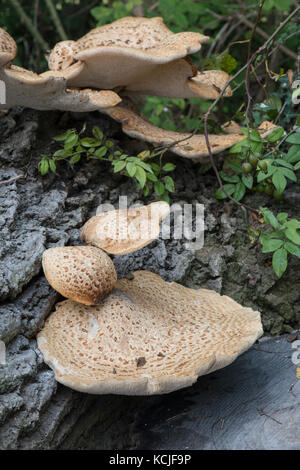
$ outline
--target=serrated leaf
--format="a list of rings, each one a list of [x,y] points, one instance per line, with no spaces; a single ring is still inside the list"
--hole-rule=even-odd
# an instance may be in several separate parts
[[[287,268],[287,253],[286,249],[282,248],[280,248],[274,252],[272,260],[272,265],[275,273],[279,278],[283,275]]]

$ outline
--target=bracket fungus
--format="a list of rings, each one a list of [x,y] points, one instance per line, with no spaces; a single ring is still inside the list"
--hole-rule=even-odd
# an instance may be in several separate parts
[[[161,96],[189,98],[195,96],[201,96],[201,83],[199,93],[197,93],[197,80],[189,86],[191,77],[197,77],[198,71],[192,62],[187,56],[200,50],[202,44],[210,38],[199,33],[192,32],[174,33],[168,29],[161,18],[126,17],[107,25],[96,28],[77,41],[64,41],[57,44],[51,52],[48,59],[49,69],[56,71],[62,71],[64,76],[68,77],[68,67],[76,63],[84,64],[77,75],[68,78],[68,85],[82,88],[87,87],[99,89],[120,89],[124,91]],[[210,86],[212,91],[215,85],[212,73]],[[226,73],[220,72],[224,78],[228,78]]]
[[[132,102],[128,99],[113,108],[109,108],[104,112],[115,120],[121,123],[123,132],[130,136],[152,144],[156,147],[170,146],[172,152],[183,157],[195,160],[204,160],[209,155],[206,142],[205,135],[199,134],[181,133],[160,128],[152,124],[137,112]],[[210,134],[209,137],[212,153],[217,154],[229,148],[246,137],[241,133],[239,125],[235,123],[230,125],[226,130],[227,134]],[[265,120],[258,129],[263,138],[278,126]]]
[[[165,217],[169,215],[170,208],[168,203],[161,201],[152,203],[146,206],[104,212],[89,219],[84,226],[80,235],[81,240],[90,245],[95,246],[112,254],[118,255],[122,255],[136,251],[144,247],[159,236],[160,228],[160,223]]]
[[[49,72],[39,75],[20,67],[16,66],[11,63],[15,58],[17,53],[17,47],[15,42],[7,32],[0,28],[0,80],[5,83],[5,103],[0,104],[0,109],[8,109],[14,106],[22,106],[40,110],[58,110],[84,112],[99,110],[114,106],[122,100],[114,91],[108,90],[70,89],[67,85],[67,80],[58,74]],[[69,72],[70,76],[76,72],[78,67],[76,65]]]
[[[101,250],[91,246],[68,246],[50,248],[43,253],[43,267],[45,275],[48,281],[53,288],[65,297],[87,305],[95,305],[107,294],[112,290],[117,280],[117,275],[113,263],[107,254]]]
[[[133,274],[133,280],[123,279],[118,281],[115,289],[96,306],[90,307],[68,300],[58,304],[54,313],[48,318],[44,327],[37,337],[38,346],[43,354],[45,362],[54,370],[57,381],[78,391],[96,394],[104,394],[147,395],[168,393],[192,385],[198,377],[229,365],[241,354],[249,348],[262,334],[262,326],[259,312],[243,307],[230,298],[206,289],[193,290],[174,283],[166,283],[156,274],[146,271],[138,271]]]

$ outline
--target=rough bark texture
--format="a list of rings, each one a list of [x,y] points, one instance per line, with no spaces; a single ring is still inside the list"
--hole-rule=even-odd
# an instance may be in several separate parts
[[[121,176],[113,176],[105,165],[93,161],[79,164],[73,169],[62,162],[57,173],[43,178],[37,174],[37,166],[41,153],[49,153],[51,138],[69,127],[81,126],[84,120],[88,120],[88,128],[97,123],[108,137],[120,138],[119,126],[97,113],[79,117],[54,113],[44,113],[17,109],[0,118],[0,338],[7,345],[7,365],[0,365],[0,449],[106,448],[135,447],[135,432],[130,432],[139,410],[158,402],[159,398],[138,398],[107,396],[94,397],[74,392],[56,383],[52,372],[43,362],[42,356],[36,347],[35,336],[59,297],[49,286],[41,273],[41,256],[45,249],[57,245],[78,244],[80,228],[101,203],[117,204],[120,195],[127,195],[130,204],[138,201],[151,202],[151,197],[143,200],[132,182]],[[262,312],[265,333],[273,335],[288,333],[300,325],[300,275],[296,260],[291,259],[286,275],[278,282],[270,264],[270,256],[261,254],[258,245],[251,249],[243,212],[212,199],[216,184],[214,175],[203,174],[202,167],[177,158],[175,203],[205,203],[205,247],[200,251],[185,250],[185,240],[157,240],[135,254],[113,258],[120,276],[137,269],[148,269],[158,273],[166,280],[179,282],[194,288],[204,287],[214,289]],[[299,218],[300,192],[286,191],[290,214]],[[252,204],[264,203],[257,198]],[[130,145],[127,140],[121,144]]]

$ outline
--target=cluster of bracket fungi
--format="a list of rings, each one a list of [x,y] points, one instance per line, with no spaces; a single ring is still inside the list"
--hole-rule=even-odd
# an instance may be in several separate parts
[[[198,134],[192,135],[164,130],[153,125],[139,114],[132,100],[135,95],[151,95],[175,98],[190,98],[195,97],[211,99],[217,98],[230,77],[225,72],[218,70],[198,71],[188,55],[199,51],[201,47],[209,38],[199,33],[187,32],[174,34],[164,24],[161,18],[126,17],[107,25],[94,29],[77,41],[64,41],[57,44],[48,56],[49,70],[39,75],[12,64],[17,54],[17,47],[15,42],[7,32],[0,28],[0,79],[6,84],[6,104],[0,104],[0,109],[7,109],[17,105],[42,110],[58,110],[82,112],[99,110],[122,124],[123,131],[128,135],[154,145],[171,147],[174,153],[195,160],[200,160],[208,156],[207,144],[204,135]],[[227,134],[209,136],[212,153],[217,154],[243,139],[238,125],[224,125],[224,130]],[[271,123],[265,123],[259,131],[263,134],[272,127]],[[233,94],[228,86],[223,96],[229,97]]]
[[[107,394],[146,395],[167,393],[193,384],[199,376],[227,366],[252,345],[263,332],[259,312],[243,307],[230,298],[206,289],[195,290],[178,284],[165,282],[159,275],[149,271],[136,271],[118,281],[114,265],[107,253],[120,255],[133,252],[147,245],[160,234],[160,221],[170,216],[169,204],[162,202],[155,202],[146,206],[105,212],[89,219],[80,233],[83,245],[51,248],[45,251],[43,257],[43,266],[46,277],[53,288],[68,299],[56,305],[56,311],[51,314],[37,338],[37,342],[46,363],[54,370],[56,380],[78,391],[96,394]]]
[[[54,371],[58,381],[76,390],[98,394],[110,393],[136,395],[167,393],[193,384],[199,376],[226,366],[252,345],[262,333],[260,314],[210,290],[186,288],[178,284],[164,282],[158,275],[148,271],[137,271],[118,281],[114,265],[107,253],[120,255],[140,249],[159,236],[160,221],[169,215],[168,203],[158,202],[140,208],[106,212],[91,218],[84,226],[81,235],[83,245],[51,248],[45,251],[43,258],[43,268],[49,284],[67,299],[58,304],[38,335],[37,342],[46,362]],[[0,105],[0,111],[17,105],[42,110],[58,110],[84,112],[97,110],[120,122],[126,134],[157,146],[172,146],[172,151],[181,156],[201,161],[208,153],[204,135],[191,135],[168,131],[156,127],[140,116],[131,100],[135,95],[146,94],[175,98],[205,97],[211,99],[217,98],[230,77],[220,70],[198,71],[188,55],[197,52],[208,37],[192,32],[174,34],[164,24],[161,18],[136,18],[128,17],[93,30],[77,41],[65,41],[57,44],[48,57],[49,70],[39,75],[11,64],[18,53],[15,42],[6,31],[0,28],[0,78],[6,85],[6,103]],[[219,153],[243,139],[238,124],[225,125],[227,134],[209,136],[213,153]],[[262,135],[270,131],[272,124],[265,122],[260,129]],[[229,86],[224,96],[232,96]]]

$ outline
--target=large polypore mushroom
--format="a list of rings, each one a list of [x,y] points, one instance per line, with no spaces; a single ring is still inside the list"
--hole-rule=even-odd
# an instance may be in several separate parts
[[[170,208],[168,203],[160,201],[145,206],[104,212],[89,219],[84,226],[81,232],[80,239],[86,243],[100,248],[112,254],[118,254],[122,255],[136,251],[147,245],[159,236],[160,228],[160,222],[169,214]]]
[[[57,44],[52,51],[48,60],[50,70],[60,72],[62,76],[66,77],[69,86],[81,87],[89,87],[99,89],[116,89],[125,92],[180,98],[203,97],[216,98],[228,79],[228,75],[221,71],[213,71],[199,72],[187,56],[200,50],[202,43],[206,42],[209,38],[198,33],[188,32],[173,34],[164,24],[162,18],[148,18],[126,17],[104,26],[94,29],[77,41],[64,41]],[[70,76],[70,67],[75,63],[83,65],[78,74]],[[231,96],[230,88],[225,95]]]
[[[67,82],[65,78],[50,72],[40,75],[34,73],[23,68],[15,66],[11,64],[17,53],[17,47],[15,42],[6,31],[0,28],[0,80],[4,82],[5,86],[5,102],[0,104],[0,109],[8,109],[14,106],[22,106],[42,110],[61,110],[83,112],[99,110],[114,106],[120,102],[121,100],[115,92],[110,90],[105,90],[73,89],[67,88]],[[77,74],[82,66],[79,64],[75,64],[69,71],[70,77]]]
[[[146,395],[167,393],[193,384],[197,377],[227,366],[251,346],[262,333],[260,314],[249,308],[245,308],[229,298],[205,289],[193,290],[174,283],[170,284],[163,281],[158,275],[145,271],[133,272],[133,280],[123,279],[117,282],[116,287],[98,306],[88,307],[69,300],[58,304],[56,312],[52,313],[37,338],[39,348],[42,352],[46,363],[52,368],[58,381],[76,390],[97,394],[107,394]]]

